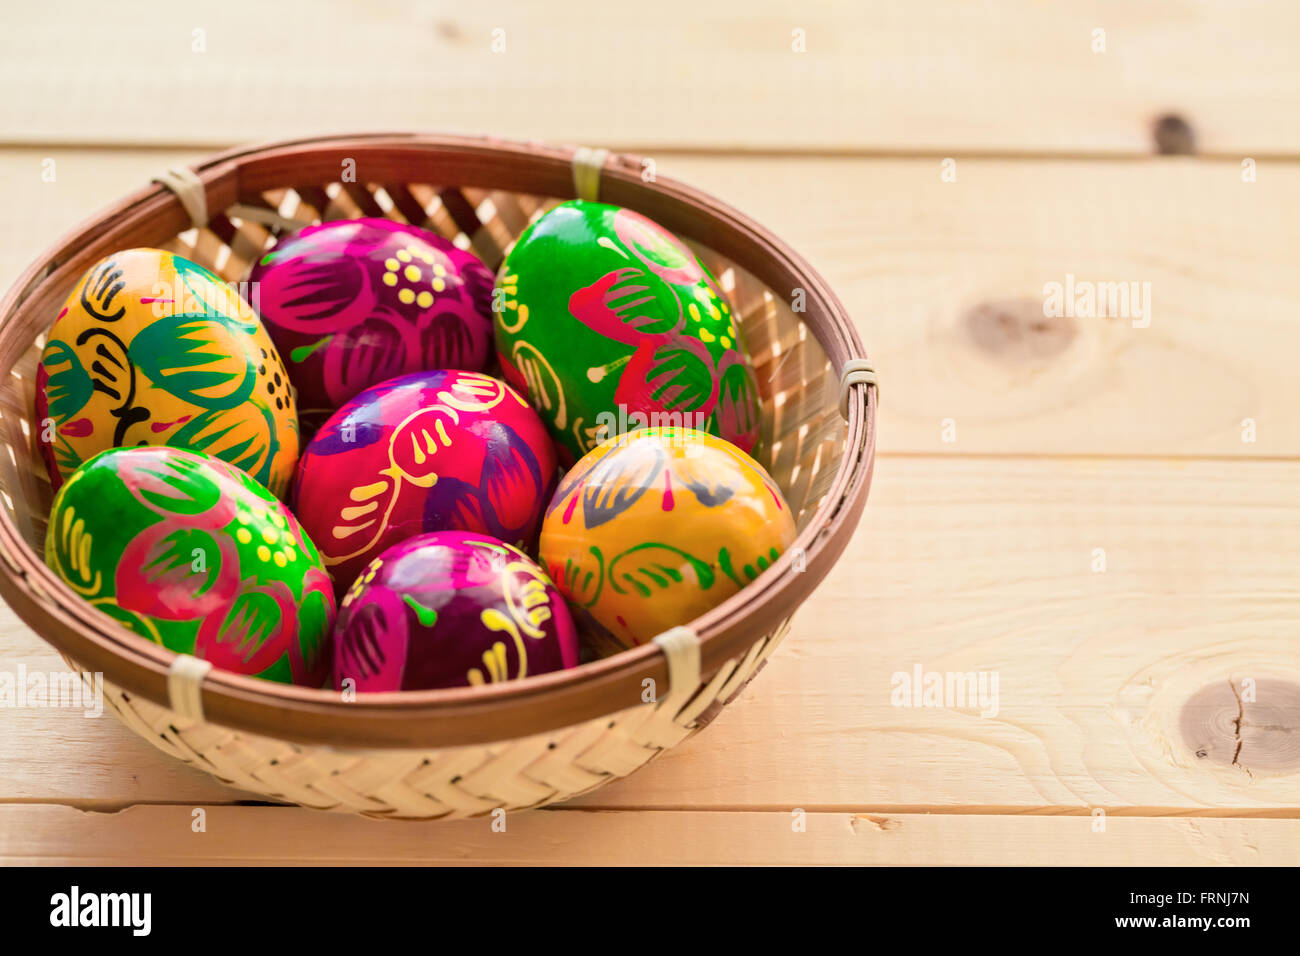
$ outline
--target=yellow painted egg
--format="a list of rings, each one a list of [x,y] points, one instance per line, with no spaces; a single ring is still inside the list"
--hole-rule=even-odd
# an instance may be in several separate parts
[[[672,627],[685,624],[732,596],[764,572],[796,538],[795,518],[774,481],[754,459],[726,440],[694,429],[650,427],[608,439],[586,454],[563,479],[545,515],[540,542],[540,561],[590,632],[620,648],[647,642]]]
[[[204,267],[167,251],[140,247],[112,254],[91,267],[65,302],[52,327],[36,375],[36,417],[42,453],[55,490],[86,460],[111,447],[161,445],[207,453],[238,467],[280,497],[286,491],[298,457],[298,426],[295,402],[282,361],[256,314],[234,289]]]

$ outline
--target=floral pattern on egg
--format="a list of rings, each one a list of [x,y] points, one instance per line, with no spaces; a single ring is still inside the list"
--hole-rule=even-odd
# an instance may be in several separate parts
[[[242,468],[278,496],[287,491],[299,450],[298,419],[288,378],[274,344],[247,303],[214,273],[194,262],[160,249],[136,248],[116,253],[92,265],[68,298],[53,325],[37,371],[35,412],[42,439],[40,446],[54,489],[97,452],[118,446],[164,445],[209,453]]]
[[[272,338],[288,361],[289,375],[296,389],[304,427],[312,431],[337,407],[370,386],[404,373],[435,369],[484,370],[490,353],[492,273],[473,255],[429,231],[377,217],[329,222],[310,227],[283,241],[261,258],[248,274],[254,302]]]
[[[760,431],[760,402],[752,364],[736,326],[736,317],[720,286],[689,249],[663,227],[635,211],[606,204],[574,200],[557,206],[526,229],[507,257],[497,279],[496,346],[505,379],[525,393],[542,414],[561,451],[561,463],[571,464],[606,438],[635,427],[650,424],[692,427],[713,433],[750,452]]]
[[[111,448],[88,461],[67,480],[55,498],[46,537],[45,563],[91,605],[143,637],[177,652],[191,654],[232,672],[316,687],[323,686],[330,671],[330,637],[335,615],[334,591],[317,549],[285,506],[239,468],[204,454],[165,447]]]
[[[598,645],[630,648],[676,626],[686,624],[736,593],[769,568],[795,539],[796,523],[777,485],[759,464],[733,444],[699,430],[650,427],[608,439],[581,459],[565,476],[546,511],[538,558]]]
[[[539,567],[521,551],[491,537],[473,533],[446,531],[416,536],[387,549],[360,574],[344,598],[336,631],[335,686],[342,690],[349,679],[357,691],[392,691],[478,685],[513,680],[577,665],[578,637],[563,599]]]
[[[480,373],[442,370],[404,375],[373,387],[347,402],[325,422],[304,451],[294,485],[293,506],[309,535],[318,542],[341,595],[370,561],[393,544],[425,532],[456,530],[479,532],[528,549],[533,546],[557,474],[554,453],[540,418],[505,382]]]

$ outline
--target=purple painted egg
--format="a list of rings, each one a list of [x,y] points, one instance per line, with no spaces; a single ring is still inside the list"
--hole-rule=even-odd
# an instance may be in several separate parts
[[[372,560],[391,545],[430,531],[459,530],[483,533],[531,550],[557,476],[553,446],[539,417],[516,392],[500,380],[476,372],[437,370],[398,377],[363,391],[330,416],[301,455],[293,491],[293,511],[316,544],[340,594]]]
[[[349,678],[357,691],[395,691],[477,685],[515,679],[575,666],[578,662],[578,637],[564,600],[538,565],[517,549],[486,535],[450,531],[419,535],[387,549],[367,566],[345,596],[336,629],[335,686],[341,690]]]
[[[368,387],[403,373],[442,368],[484,370],[492,337],[491,290],[494,276],[476,257],[429,231],[383,219],[366,218],[331,222],[307,228],[274,246],[251,270],[249,277],[253,303],[287,365],[288,376],[298,391],[298,408],[309,429],[319,424],[333,410]]]

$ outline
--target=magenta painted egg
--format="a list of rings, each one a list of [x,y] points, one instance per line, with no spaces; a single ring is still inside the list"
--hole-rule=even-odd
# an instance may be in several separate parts
[[[336,629],[335,687],[346,690],[344,681],[351,678],[357,691],[392,691],[475,685],[515,679],[575,666],[578,662],[578,641],[574,625],[563,599],[539,566],[519,550],[487,535],[448,531],[415,536],[386,550],[368,565],[346,594]]]
[[[440,370],[400,376],[363,391],[328,418],[300,456],[291,505],[308,535],[316,542],[340,594],[373,559],[390,546],[426,532],[456,530],[479,532],[530,550],[539,532],[541,517],[557,479],[554,450],[543,423],[517,392],[500,380],[475,372]]]
[[[368,387],[403,373],[443,368],[484,370],[492,337],[491,289],[494,277],[478,258],[429,231],[383,219],[368,218],[330,222],[308,228],[276,245],[250,271],[249,297],[287,365],[288,376],[298,392],[298,409],[310,431],[332,411]]]

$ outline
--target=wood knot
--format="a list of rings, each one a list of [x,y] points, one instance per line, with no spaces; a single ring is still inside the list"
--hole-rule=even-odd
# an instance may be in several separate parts
[[[464,34],[460,27],[453,21],[445,19],[440,19],[435,24],[435,32],[443,39],[454,42],[459,41],[464,38]]]
[[[1238,677],[1204,686],[1187,700],[1180,712],[1179,725],[1184,742],[1198,760],[1222,766],[1237,767],[1251,776],[1288,774],[1300,770],[1300,684],[1279,679]]]
[[[971,341],[982,351],[1010,363],[1035,362],[1053,358],[1065,352],[1076,337],[1078,331],[1074,318],[1045,315],[1043,301],[1023,298],[981,302],[967,311],[963,323]]]
[[[1152,126],[1152,131],[1156,152],[1161,155],[1193,155],[1196,150],[1195,133],[1190,124],[1181,115],[1169,113],[1157,117]]]
[[[866,814],[855,814],[850,819],[850,827],[853,833],[857,834],[888,831],[897,829],[901,827],[901,821],[885,816]]]

